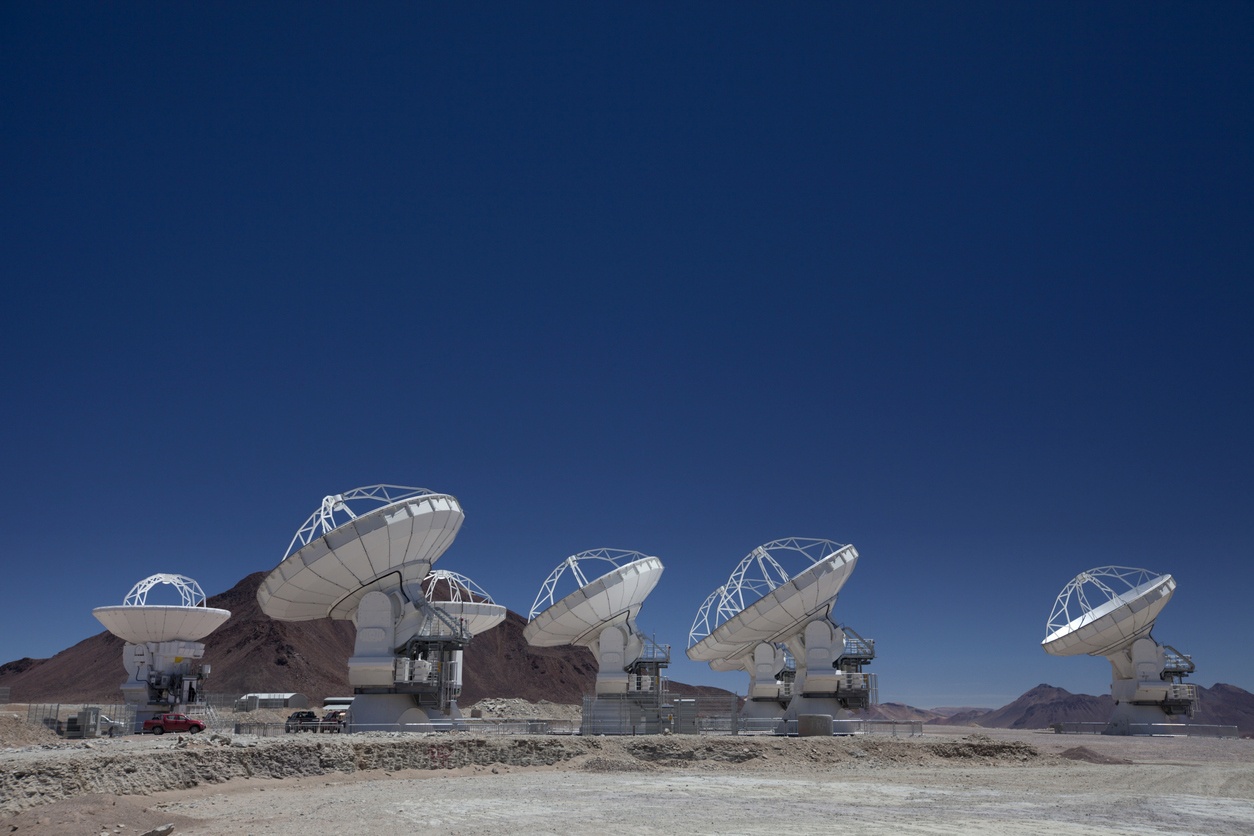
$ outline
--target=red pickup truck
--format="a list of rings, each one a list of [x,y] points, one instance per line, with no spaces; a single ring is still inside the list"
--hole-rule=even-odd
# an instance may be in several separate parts
[[[143,722],[143,732],[161,735],[168,731],[173,732],[188,732],[194,734],[205,729],[206,725],[198,719],[190,718],[183,714],[176,714],[172,713],[159,715]]]

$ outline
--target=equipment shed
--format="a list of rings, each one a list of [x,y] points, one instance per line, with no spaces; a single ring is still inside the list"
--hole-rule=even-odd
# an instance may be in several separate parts
[[[254,693],[242,695],[235,701],[235,711],[248,711],[260,709],[281,708],[309,708],[309,700],[306,695],[299,693]]]

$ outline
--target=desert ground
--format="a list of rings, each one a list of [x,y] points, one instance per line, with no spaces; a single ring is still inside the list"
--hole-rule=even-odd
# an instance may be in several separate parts
[[[264,834],[294,836],[328,833],[434,832],[585,833],[626,830],[633,833],[818,833],[840,829],[865,834],[1095,834],[1254,834],[1254,740],[1182,738],[1127,738],[929,726],[921,737],[781,738],[767,735],[614,737],[439,735],[299,735],[265,738],[210,732],[199,735],[64,741],[0,715],[0,833],[141,835],[168,823],[176,834]]]

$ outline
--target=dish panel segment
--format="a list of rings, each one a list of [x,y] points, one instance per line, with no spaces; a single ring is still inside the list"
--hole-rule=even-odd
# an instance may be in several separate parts
[[[724,634],[718,634],[717,630],[686,650],[686,654],[693,661],[714,663],[718,660],[735,658],[746,654],[752,651],[754,642],[738,641],[731,641]]]

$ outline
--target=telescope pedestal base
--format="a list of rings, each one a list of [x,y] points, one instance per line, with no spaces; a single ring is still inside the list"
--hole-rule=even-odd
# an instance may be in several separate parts
[[[1145,727],[1180,722],[1179,718],[1168,715],[1159,705],[1136,705],[1125,702],[1117,704],[1109,722],[1102,735],[1121,735],[1153,734]]]
[[[776,699],[751,699],[745,701],[740,712],[740,717],[748,719],[781,719],[785,711],[785,705]]]
[[[387,731],[427,731],[452,729],[456,719],[448,716],[429,706],[420,706],[415,694],[394,693],[355,694],[350,710],[347,732]]]
[[[839,700],[834,696],[812,696],[796,695],[790,702],[783,716],[784,721],[797,721],[801,715],[828,715],[835,721],[856,719],[857,715],[852,711],[842,706]],[[837,721],[834,726],[839,729],[840,725]]]

